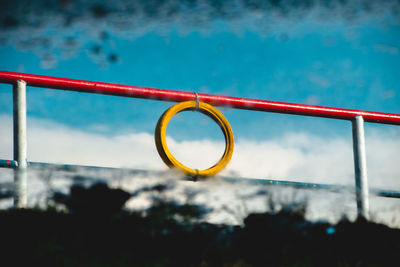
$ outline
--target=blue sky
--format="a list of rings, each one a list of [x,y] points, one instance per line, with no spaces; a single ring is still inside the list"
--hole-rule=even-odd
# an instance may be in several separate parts
[[[232,32],[223,25],[216,25],[207,34],[194,30],[187,33],[179,33],[179,29],[172,29],[165,33],[150,31],[133,40],[111,35],[104,46],[118,52],[119,61],[102,66],[90,57],[91,41],[86,42],[77,55],[68,59],[59,59],[54,65],[46,66],[42,59],[30,51],[23,51],[12,44],[0,48],[0,69],[53,76],[171,89],[289,102],[396,113],[400,113],[400,24],[383,25],[373,20],[361,24],[349,25],[337,23],[319,23],[311,21],[301,22],[292,29],[263,36],[255,31],[245,30],[241,33]],[[171,103],[163,103],[104,96],[97,96],[32,88],[28,92],[28,115],[55,121],[89,130],[88,125],[104,125],[103,130],[108,129],[125,131],[134,125],[135,130],[152,131],[158,117]],[[281,131],[297,129],[299,124],[308,126],[303,129],[324,134],[338,131],[342,135],[341,123],[312,118],[305,118],[240,111],[223,110],[244,137],[258,138],[276,134]],[[2,84],[0,112],[11,113],[11,90]],[[261,127],[257,125],[269,125],[272,127]],[[333,130],[325,131],[326,126]]]

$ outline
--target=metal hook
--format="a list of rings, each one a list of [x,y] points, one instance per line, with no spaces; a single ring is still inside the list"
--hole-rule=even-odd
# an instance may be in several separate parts
[[[197,111],[199,108],[200,101],[199,100],[197,92],[193,93],[195,94],[196,108]]]

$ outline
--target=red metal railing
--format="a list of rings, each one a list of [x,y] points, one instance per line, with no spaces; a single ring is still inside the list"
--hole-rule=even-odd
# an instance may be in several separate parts
[[[12,84],[15,84],[17,80],[22,80],[26,82],[28,86],[40,87],[73,91],[139,98],[179,102],[195,99],[196,95],[194,92],[189,92],[169,90],[165,90],[143,87],[114,84],[53,77],[12,72],[0,71],[0,82]],[[390,124],[400,125],[400,114],[395,114],[337,108],[297,104],[233,97],[204,94],[198,93],[197,95],[199,100],[216,106],[228,106],[233,108],[292,114],[330,118],[348,120],[352,120],[357,116],[362,116],[364,121],[368,122]]]

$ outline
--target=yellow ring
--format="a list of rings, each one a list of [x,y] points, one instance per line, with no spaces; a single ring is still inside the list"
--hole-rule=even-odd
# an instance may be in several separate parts
[[[229,123],[222,113],[212,106],[203,102],[198,102],[198,109],[196,106],[196,101],[186,101],[177,104],[169,108],[160,118],[157,124],[155,132],[155,141],[158,153],[166,165],[172,168],[177,168],[183,171],[186,175],[195,176],[201,176],[203,177],[215,175],[225,167],[232,157],[234,146],[234,138],[232,130]],[[166,140],[166,132],[167,126],[171,118],[178,113],[187,110],[196,110],[196,109],[214,120],[220,127],[224,135],[226,144],[224,153],[220,160],[213,166],[204,170],[197,170],[185,166],[181,163],[173,156],[168,148]]]

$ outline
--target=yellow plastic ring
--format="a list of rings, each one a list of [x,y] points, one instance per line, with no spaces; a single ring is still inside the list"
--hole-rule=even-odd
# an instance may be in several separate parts
[[[234,146],[234,136],[230,124],[220,111],[208,104],[200,101],[196,107],[196,101],[186,101],[177,104],[169,108],[160,118],[157,124],[155,132],[155,141],[158,153],[166,165],[172,168],[177,168],[183,171],[187,175],[195,177],[196,176],[205,177],[215,175],[226,166],[232,157]],[[220,127],[224,135],[226,144],[224,153],[220,160],[213,166],[204,170],[197,170],[185,166],[181,163],[173,156],[168,148],[166,140],[166,132],[167,126],[171,118],[176,114],[186,110],[197,110],[213,119]]]

